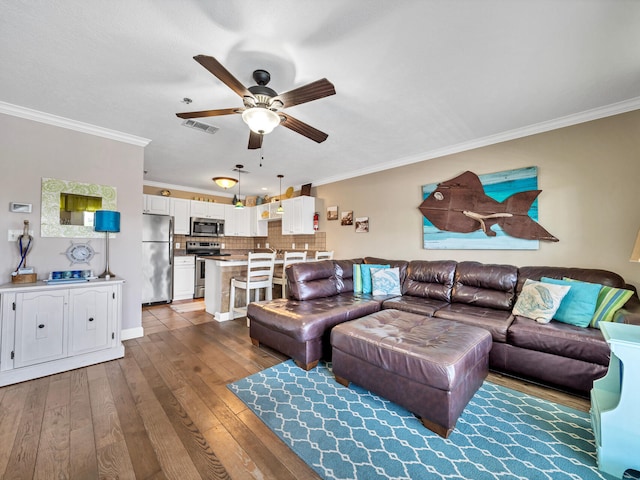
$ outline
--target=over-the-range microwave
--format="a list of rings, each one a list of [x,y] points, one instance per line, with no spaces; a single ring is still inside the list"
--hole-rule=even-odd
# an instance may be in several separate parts
[[[224,219],[214,219],[191,217],[190,228],[190,236],[199,237],[217,237],[224,236]]]

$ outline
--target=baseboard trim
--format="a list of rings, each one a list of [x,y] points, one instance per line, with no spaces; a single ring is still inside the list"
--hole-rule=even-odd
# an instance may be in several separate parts
[[[139,338],[144,336],[144,330],[142,326],[139,327],[138,327],[127,329],[123,329],[121,332],[121,340],[127,340],[135,338]]]

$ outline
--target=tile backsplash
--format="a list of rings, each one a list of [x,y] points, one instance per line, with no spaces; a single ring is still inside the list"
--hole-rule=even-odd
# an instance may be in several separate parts
[[[184,255],[185,241],[216,241],[224,245],[224,250],[240,250],[244,252],[255,249],[262,248],[266,248],[267,242],[270,248],[274,248],[280,250],[298,250],[319,251],[326,250],[326,232],[317,232],[311,235],[282,235],[282,222],[279,220],[275,220],[268,223],[268,237],[226,237],[214,238],[192,237],[185,235],[174,235],[174,243],[180,243],[180,248],[175,250],[175,255]],[[295,249],[291,246],[295,243]]]

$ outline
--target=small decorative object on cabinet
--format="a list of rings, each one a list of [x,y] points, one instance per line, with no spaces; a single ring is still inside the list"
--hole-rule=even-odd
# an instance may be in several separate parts
[[[596,443],[598,469],[620,480],[627,469],[640,470],[640,434],[640,410],[636,407],[640,393],[640,326],[601,321],[600,328],[611,350],[610,364],[607,374],[602,378],[595,381],[591,394],[591,417]]]
[[[123,280],[97,280],[89,282],[72,284],[47,284],[43,282],[22,286],[7,284],[0,286],[0,386],[16,383],[118,358],[124,357],[124,348],[120,339],[122,311],[121,297]]]

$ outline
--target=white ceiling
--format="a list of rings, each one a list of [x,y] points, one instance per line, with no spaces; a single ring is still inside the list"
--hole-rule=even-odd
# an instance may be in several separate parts
[[[145,151],[145,180],[218,193],[210,177],[230,175],[235,164],[243,164],[250,174],[242,176],[242,194],[278,193],[277,174],[284,173],[283,188],[312,182],[316,185],[609,114],[640,108],[640,2],[635,0],[400,0],[276,0],[101,0],[28,1],[0,0],[0,101],[151,139]],[[243,106],[240,98],[191,58],[198,54],[214,56],[246,86],[254,85],[250,74],[259,67],[268,70],[273,78],[269,86],[281,93],[326,76],[335,86],[337,95],[287,109],[295,117],[329,134],[327,141],[318,144],[281,126],[264,139],[264,166],[259,166],[260,150],[247,150],[248,128],[238,115],[200,119],[221,129],[213,136],[183,127],[175,112]],[[180,102],[185,96],[194,100],[189,106]]]

